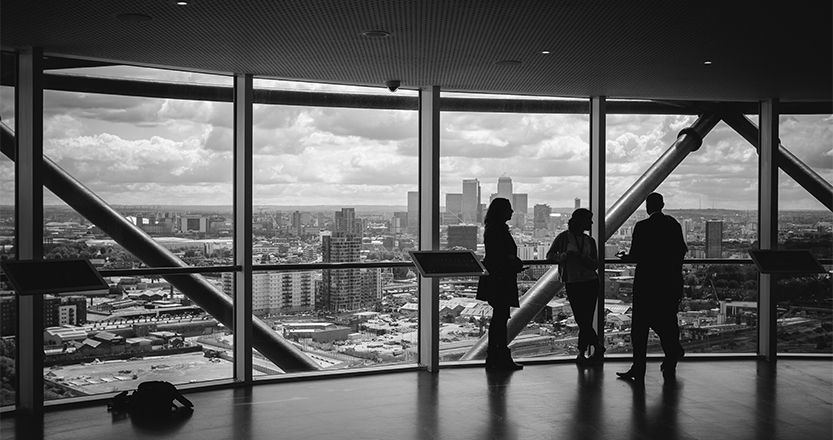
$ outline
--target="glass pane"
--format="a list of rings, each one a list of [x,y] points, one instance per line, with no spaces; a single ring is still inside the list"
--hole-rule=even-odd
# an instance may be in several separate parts
[[[44,153],[78,184],[44,188],[44,255],[46,259],[87,258],[100,270],[182,265],[199,266],[232,264],[232,104],[54,91],[44,92]],[[231,340],[230,330],[232,311],[228,306],[223,316],[209,316],[201,306],[224,301],[220,274],[169,276],[172,286],[163,277],[112,277],[110,291],[97,297],[60,296],[46,299],[45,334],[50,335],[44,348],[48,361],[45,377],[50,385],[49,399],[135,388],[136,382],[156,378],[180,383],[231,377],[229,357],[205,357],[203,350],[210,342],[196,341],[197,337]],[[86,189],[94,194],[88,201],[64,203]],[[125,77],[137,79],[156,70],[143,68],[142,75],[127,68]],[[169,79],[170,71],[158,71],[159,79]],[[119,216],[95,214],[109,208]],[[101,378],[85,371],[101,372]]]
[[[833,296],[831,279],[829,274],[784,276],[776,278],[777,325],[778,352],[801,353],[833,353]],[[782,249],[807,249],[818,259],[830,259],[833,255],[833,213],[783,171],[779,171],[778,216],[778,246]],[[833,180],[833,162],[829,146],[833,143],[833,115],[781,115],[779,127],[781,143],[785,148],[828,184]]]
[[[512,219],[507,222],[518,249],[518,256],[524,260],[542,260],[555,235],[562,230],[570,213],[579,206],[589,207],[589,118],[588,114],[542,114],[443,112],[441,119],[440,197],[441,211],[440,248],[445,249],[471,249],[482,257],[485,253],[483,242],[483,220],[491,200],[497,197],[509,199],[514,211]],[[440,353],[441,361],[458,361],[487,330],[493,309],[484,302],[475,299],[477,278],[443,278],[441,282]],[[552,328],[543,311],[510,345],[516,357],[532,357],[553,354],[559,350],[552,342]],[[518,275],[519,295],[525,293],[552,266],[533,266]],[[455,93],[442,96],[487,98],[482,96]]]
[[[407,250],[415,248],[418,219],[418,116],[416,111],[265,105],[254,105],[253,250],[255,265],[273,264],[408,261]],[[291,340],[324,369],[338,369],[416,361],[416,319],[398,310],[416,296],[415,275],[407,268],[364,268],[308,271],[255,272],[253,308],[256,318],[266,320],[281,336]],[[366,90],[258,79],[255,86],[267,88],[365,93]],[[270,372],[282,371],[269,363]]]
[[[253,304],[255,317],[264,321],[278,334],[290,341],[323,370],[352,368],[411,363],[417,362],[418,339],[417,300],[417,285],[415,275],[406,268],[363,268],[351,269],[305,271],[255,271],[253,278]],[[254,370],[269,374],[281,374],[284,370],[254,349]],[[350,302],[341,302],[342,294],[336,295],[332,291],[330,304],[323,297],[327,292],[327,284],[339,288],[338,293],[349,292]],[[328,306],[338,310],[328,313]]]
[[[44,299],[45,320],[44,343],[44,363],[45,399],[49,400],[133,390],[143,381],[160,380],[178,384],[192,383],[231,378],[233,373],[232,332],[160,276],[148,277],[106,277],[110,290],[92,295],[46,295]],[[202,278],[218,289],[222,289],[222,274],[207,274]]]
[[[14,405],[16,393],[15,336],[16,332],[17,314],[14,292],[9,285],[5,284],[0,277],[0,406]],[[16,230],[15,181],[15,169],[14,162],[4,154],[0,154],[0,260],[16,260],[15,241]],[[14,87],[0,86],[0,120],[1,128],[10,132],[14,133],[15,106]]]
[[[686,353],[757,353],[757,341],[758,273],[753,264],[714,265],[704,264],[687,264],[683,266],[684,282],[684,295],[677,317],[680,330],[680,339]],[[632,315],[634,266],[621,264],[606,265],[605,281],[605,342],[608,354],[632,352],[630,329]],[[567,335],[577,331],[574,320],[570,320],[569,306],[564,298],[566,319],[560,324]],[[648,353],[663,353],[658,338],[652,330],[649,334]]]
[[[748,250],[756,247],[757,233],[757,154],[754,147],[721,121],[705,138],[701,147],[687,156],[656,190],[664,196],[665,206],[664,212],[676,218],[681,225],[689,250],[686,258],[733,258],[748,259]],[[627,190],[676,140],[680,130],[690,126],[696,120],[696,116],[674,115],[607,115],[606,202],[608,207],[612,206]],[[632,230],[636,222],[647,217],[643,202],[616,231],[608,231],[611,235],[606,244],[606,258],[613,258],[618,251],[629,249]]]
[[[200,266],[231,263],[232,248],[232,107],[230,103],[203,102],[50,91],[44,91],[44,154],[73,178],[100,198],[134,226],[150,236],[183,264]],[[90,258],[96,266],[104,268],[127,268],[170,264],[167,259],[140,260],[124,241],[117,241],[106,232],[115,222],[104,225],[95,225],[48,189],[44,194],[44,255],[46,259],[79,257]]]

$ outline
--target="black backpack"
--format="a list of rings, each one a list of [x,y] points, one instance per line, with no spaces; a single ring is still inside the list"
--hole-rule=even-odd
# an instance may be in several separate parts
[[[163,381],[147,381],[139,384],[136,390],[131,393],[124,391],[116,395],[108,405],[108,410],[119,412],[127,412],[133,417],[162,418],[169,418],[176,415],[189,414],[193,411],[193,403],[180,393],[173,384]],[[178,401],[182,406],[176,405]]]

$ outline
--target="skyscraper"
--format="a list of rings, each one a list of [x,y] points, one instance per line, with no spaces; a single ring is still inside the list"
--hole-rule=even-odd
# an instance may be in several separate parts
[[[521,227],[525,224],[528,213],[528,194],[524,193],[515,193],[510,200],[514,210],[511,222],[513,226]]]
[[[477,239],[478,225],[449,225],[447,233],[447,245],[449,249],[456,247],[460,247],[474,251],[477,251]]]
[[[445,223],[454,224],[462,222],[462,199],[463,195],[460,193],[447,193],[446,196],[446,212],[448,215],[449,220]]]
[[[408,215],[407,222],[408,220],[407,228],[408,232],[412,234],[417,234],[418,230],[419,220],[419,192],[415,191],[409,191],[407,194],[407,211]]]
[[[718,220],[706,221],[706,258],[722,258],[722,246],[723,222]]]
[[[512,186],[512,179],[507,176],[502,176],[498,178],[497,191],[497,197],[505,198],[512,202],[513,187]]]
[[[341,208],[343,210],[335,212],[335,217],[334,232],[342,232],[356,234],[361,236],[361,221],[358,221],[355,216],[355,208]]]
[[[480,213],[481,195],[480,185],[478,179],[464,179],[462,183],[463,190],[462,193],[462,215],[464,223],[479,223],[481,217]]]
[[[552,211],[549,205],[543,204],[536,204],[533,209],[533,213],[534,229],[546,229],[549,218]]]
[[[343,208],[340,212],[336,212],[334,229],[331,235],[322,237],[322,262],[356,262],[360,260],[361,240],[361,231],[355,218],[355,212],[353,208]],[[362,295],[362,284],[361,273],[359,269],[336,269],[323,271],[323,279],[321,293],[321,306],[326,310],[335,311],[356,310],[361,306]]]
[[[394,212],[393,217],[391,220],[391,232],[396,235],[406,232],[407,225],[408,213],[406,212],[396,211],[398,212]]]
[[[581,199],[579,198],[575,198],[574,201],[574,209],[579,209],[581,206]]]
[[[311,310],[315,304],[314,285],[312,281],[312,272],[285,272],[255,272],[252,276],[252,301],[253,313],[258,316],[274,313],[302,311]],[[226,294],[231,295],[233,291],[233,273],[222,273],[223,289]]]

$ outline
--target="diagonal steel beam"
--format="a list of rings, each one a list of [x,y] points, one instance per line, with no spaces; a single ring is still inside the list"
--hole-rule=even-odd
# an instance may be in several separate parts
[[[635,212],[649,194],[655,190],[690,153],[697,150],[702,144],[702,139],[713,129],[721,118],[714,114],[701,115],[689,128],[681,130],[677,139],[670,147],[623,195],[608,211],[605,217],[605,241]],[[552,266],[520,300],[520,306],[512,315],[507,325],[508,339],[513,340],[523,329],[563,287],[557,275],[557,268]],[[484,357],[489,337],[485,335],[478,340],[460,360],[480,359]]]
[[[785,148],[779,141],[775,164],[806,190],[829,210],[833,211],[833,186]],[[724,121],[759,151],[760,149],[759,129],[751,120],[741,113],[725,113],[720,116]]]
[[[186,267],[185,263],[168,250],[153,240],[150,236],[127,220],[94,193],[62,169],[48,157],[43,156],[43,185],[51,191],[71,207],[105,232],[119,244],[150,267]],[[253,319],[253,347],[286,372],[296,372],[318,370],[319,366],[302,352],[275,332],[265,323],[258,319]],[[164,278],[228,328],[233,328],[233,304],[231,298],[218,290],[201,275],[190,274],[188,275],[166,275]],[[11,159],[15,161],[15,136],[7,126],[0,124],[0,151]]]

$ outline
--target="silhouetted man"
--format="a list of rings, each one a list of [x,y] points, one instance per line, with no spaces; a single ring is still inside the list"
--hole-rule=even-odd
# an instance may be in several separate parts
[[[636,263],[633,291],[633,302],[631,336],[633,351],[633,364],[627,372],[616,374],[623,379],[638,381],[644,380],[646,365],[647,341],[649,329],[653,329],[659,337],[665,356],[661,369],[665,378],[674,377],[677,363],[685,354],[679,340],[679,327],[677,321],[677,312],[683,293],[682,262],[687,249],[680,225],[674,218],[661,212],[664,206],[663,197],[658,193],[651,193],[646,200],[646,206],[649,218],[638,222],[634,228],[630,253],[622,258]]]

